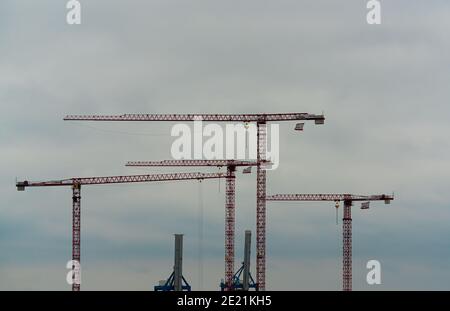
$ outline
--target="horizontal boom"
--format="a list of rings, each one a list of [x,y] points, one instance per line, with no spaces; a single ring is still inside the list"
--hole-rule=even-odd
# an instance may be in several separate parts
[[[236,121],[243,122],[260,122],[281,121],[314,120],[318,124],[323,124],[325,119],[324,115],[320,115],[305,113],[278,113],[276,114],[134,114],[112,115],[69,115],[64,118],[65,121],[193,121],[201,119],[203,121],[230,122]]]
[[[74,178],[59,180],[35,182],[24,181],[16,183],[17,191],[23,191],[27,187],[63,186],[71,186],[75,184],[82,185],[114,184],[125,183],[131,183],[146,182],[188,180],[196,179],[198,180],[220,178],[225,178],[228,176],[223,173],[203,173],[196,172],[192,173],[175,173],[161,174],[141,175],[119,176],[98,177]]]
[[[380,201],[378,200],[384,201],[388,204],[392,200],[395,198],[391,195],[384,195],[386,194],[378,195],[372,195],[368,196],[364,195],[340,194],[278,194],[266,196],[266,201]]]

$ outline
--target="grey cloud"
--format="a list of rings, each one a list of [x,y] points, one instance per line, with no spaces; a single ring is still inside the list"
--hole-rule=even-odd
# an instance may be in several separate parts
[[[361,1],[165,1],[91,1],[83,4],[83,25],[74,28],[65,24],[65,8],[60,1],[8,1],[0,2],[0,146],[1,244],[6,253],[0,257],[1,289],[66,289],[59,276],[70,253],[70,189],[29,189],[24,193],[15,192],[14,177],[33,180],[85,176],[97,176],[161,171],[124,168],[125,161],[170,158],[170,124],[63,123],[65,113],[221,113],[301,111],[326,114],[327,122],[321,128],[308,123],[301,135],[292,130],[294,124],[281,125],[281,166],[268,174],[268,192],[338,192],[375,193],[395,191],[396,199],[390,206],[376,205],[366,214],[354,208],[355,252],[355,288],[373,290],[364,283],[364,262],[370,256],[379,256],[385,270],[383,289],[449,289],[447,244],[448,204],[449,149],[448,67],[450,62],[448,32],[450,7],[448,1],[383,1],[383,25],[374,28],[365,24],[365,4]],[[91,289],[148,289],[171,268],[173,232],[186,232],[186,271],[197,286],[198,184],[192,183],[138,185],[83,188],[83,257],[87,266],[84,287]],[[274,289],[339,289],[340,257],[340,228],[334,226],[334,206],[327,204],[269,204],[268,209],[268,285]],[[224,184],[219,194],[217,181],[202,184],[205,212],[205,287],[215,290],[223,272],[223,246]],[[255,227],[255,176],[237,176],[237,263],[242,255],[242,232]],[[123,288],[115,287],[108,273],[113,268],[126,283]]]

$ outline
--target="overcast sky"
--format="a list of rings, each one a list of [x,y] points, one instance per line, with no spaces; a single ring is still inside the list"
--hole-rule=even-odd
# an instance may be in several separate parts
[[[87,123],[63,122],[65,114],[168,113],[193,113],[324,112],[327,119],[322,127],[307,122],[304,133],[293,132],[295,123],[280,124],[280,168],[268,173],[268,193],[395,193],[393,204],[373,203],[367,212],[353,207],[353,288],[359,290],[450,290],[450,231],[449,154],[450,2],[442,0],[425,1],[413,0],[382,1],[382,25],[367,25],[365,0],[220,1],[192,0],[115,1],[111,0],[82,1],[82,25],[67,26],[65,1],[1,0],[0,11],[0,290],[68,290],[65,264],[71,257],[71,191],[63,188],[34,188],[18,193],[14,186],[15,179],[44,180],[69,177],[185,171],[181,169],[135,169],[122,166],[129,160],[170,160],[171,123]],[[173,263],[173,233],[185,233],[184,275],[195,289],[217,290],[223,273],[224,182],[208,181],[83,187],[82,192],[82,290],[152,290],[157,281],[169,277]],[[267,203],[267,288],[275,290],[341,290],[341,219],[336,226],[334,203]],[[237,175],[236,269],[243,257],[244,229],[255,230],[256,172],[250,175]],[[372,259],[381,261],[382,285],[366,285],[366,262]],[[204,210],[203,256],[199,256],[199,218],[202,205]],[[203,257],[204,281],[199,281],[199,257]],[[253,238],[252,271],[254,275],[255,255]]]

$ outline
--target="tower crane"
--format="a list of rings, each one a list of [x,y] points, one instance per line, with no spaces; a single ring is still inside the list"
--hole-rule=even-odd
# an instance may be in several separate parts
[[[132,161],[127,163],[126,166],[133,167],[155,167],[192,166],[196,167],[200,166],[215,167],[227,166],[226,181],[225,221],[225,286],[226,290],[233,290],[233,280],[235,256],[235,175],[236,167],[240,167],[245,166],[244,173],[249,173],[248,169],[259,164],[255,161],[231,160],[165,160],[163,161]]]
[[[72,199],[72,254],[73,272],[77,268],[74,263],[80,263],[81,211],[81,186],[88,185],[116,184],[167,181],[198,180],[221,178],[227,177],[222,173],[201,173],[195,172],[193,173],[176,173],[162,174],[140,175],[118,176],[96,177],[73,178],[58,180],[32,182],[28,181],[16,182],[17,191],[23,191],[29,187],[55,187],[66,186],[71,187],[73,192]],[[72,283],[72,291],[80,291],[80,284],[76,282]],[[74,280],[76,276],[74,272],[73,276]]]
[[[341,194],[279,194],[275,195],[266,196],[266,201],[331,201],[336,202],[336,208],[338,208],[340,200],[344,202],[343,229],[343,291],[352,291],[352,226],[351,207],[354,201],[364,201],[361,205],[361,209],[369,209],[369,201],[384,201],[385,204],[390,204],[390,201],[394,200],[393,195],[368,195],[370,196],[363,195]]]
[[[80,121],[168,121],[182,122],[183,121],[195,121],[200,119],[207,122],[233,122],[256,123],[257,129],[257,195],[256,228],[256,278],[259,290],[265,290],[266,286],[265,276],[266,262],[266,205],[265,201],[266,195],[266,172],[262,161],[266,160],[266,155],[267,133],[266,126],[268,122],[301,121],[313,120],[317,124],[324,124],[325,116],[321,115],[305,113],[274,113],[270,114],[265,113],[261,114],[133,114],[111,115],[68,115],[63,120]],[[303,123],[298,123],[295,127],[296,130],[303,131]]]

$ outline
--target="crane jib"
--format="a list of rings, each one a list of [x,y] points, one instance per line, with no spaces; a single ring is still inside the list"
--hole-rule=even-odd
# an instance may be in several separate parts
[[[184,121],[197,121],[195,120],[222,122],[260,122],[283,121],[310,120],[314,120],[316,124],[324,124],[325,119],[324,115],[320,115],[305,113],[279,113],[275,114],[134,114],[112,115],[69,115],[64,118],[65,121],[173,121],[177,122]]]
[[[224,173],[203,173],[195,172],[193,173],[176,173],[162,174],[140,175],[116,176],[97,177],[75,178],[59,180],[47,181],[31,182],[27,181],[17,182],[16,185],[18,191],[24,191],[26,187],[72,186],[75,185],[92,185],[107,184],[130,183],[149,182],[168,181],[197,180],[221,178],[227,178],[228,176]]]

